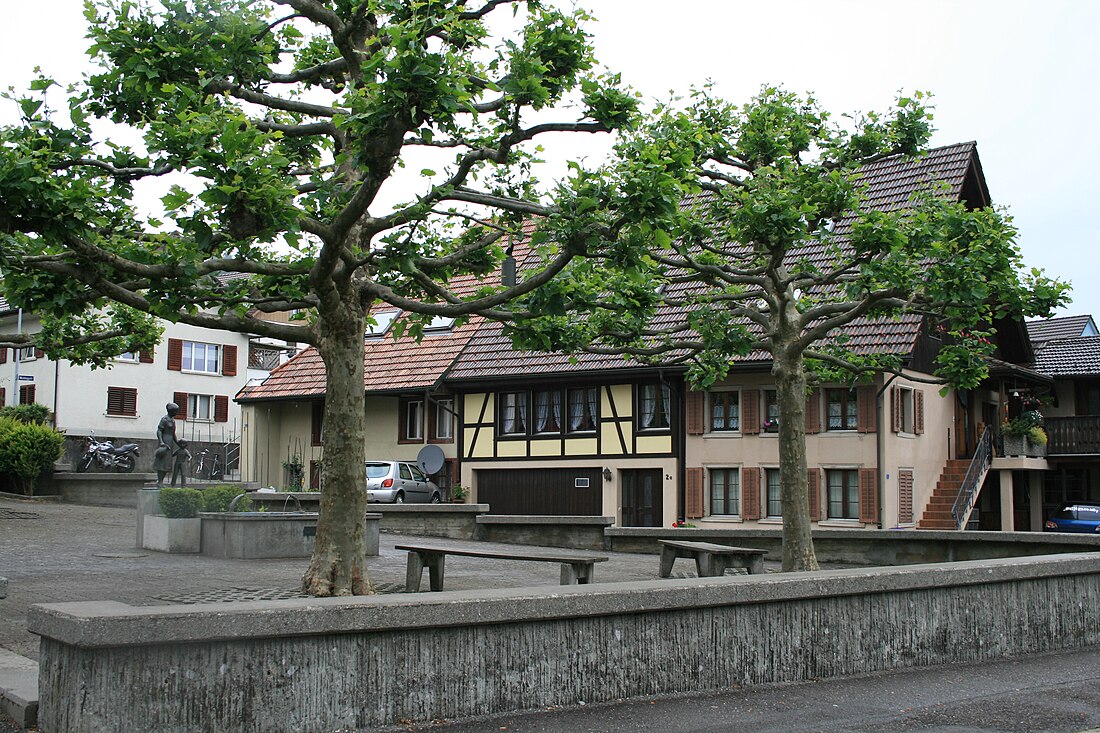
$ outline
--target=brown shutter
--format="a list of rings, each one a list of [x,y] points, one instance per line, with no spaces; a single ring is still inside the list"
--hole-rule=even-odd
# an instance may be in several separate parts
[[[320,463],[316,460],[310,460],[310,474],[309,485],[310,489],[316,491],[320,489]]]
[[[187,420],[188,393],[178,392],[173,393],[173,402],[178,405],[179,410],[175,418],[179,420]]]
[[[861,433],[870,433],[877,431],[876,400],[876,388],[872,385],[857,387],[857,430]]]
[[[821,518],[821,509],[819,479],[819,471],[815,468],[809,468],[807,474],[807,482],[808,500],[810,516],[810,521],[819,521]]]
[[[698,518],[704,516],[704,482],[703,477],[704,471],[702,467],[688,467],[686,471],[686,498],[685,517],[689,519]]]
[[[899,469],[898,474],[899,509],[898,520],[899,524],[909,524],[913,522],[913,490],[914,480],[913,471],[908,469]]]
[[[117,387],[109,387],[107,389],[107,414],[111,415],[128,416],[136,416],[137,394],[137,388]]]
[[[8,359],[8,354],[9,348],[0,348],[0,364],[6,363]]]
[[[167,370],[181,371],[182,367],[182,340],[169,338],[168,343],[168,349]]]
[[[815,388],[807,398],[805,412],[805,434],[815,434],[821,432],[820,398],[821,390]]]
[[[860,521],[866,523],[877,523],[878,515],[877,468],[860,468],[859,476],[860,505],[859,509]]]
[[[688,391],[686,402],[686,432],[690,435],[700,435],[705,432],[706,412],[706,401],[707,393],[698,391]]]
[[[761,468],[757,467],[747,467],[742,470],[743,481],[741,494],[742,504],[741,511],[743,520],[756,520],[760,519]]]
[[[35,358],[38,359],[44,358],[45,355],[43,350],[38,348],[35,348]]]
[[[221,348],[223,349],[222,362],[222,376],[237,376],[237,358],[238,346],[230,344],[226,344]]]
[[[896,433],[902,432],[904,425],[904,407],[903,403],[904,397],[903,391],[896,386],[891,388],[891,430]]]
[[[6,389],[0,386],[0,408],[6,406]]]
[[[214,416],[215,422],[228,422],[228,413],[229,399],[227,395],[215,395],[214,400]]]
[[[19,388],[20,404],[34,404],[36,401],[36,385],[26,385]]]
[[[323,399],[312,402],[311,415],[311,445],[316,446],[323,445],[323,431],[324,403]]]
[[[741,430],[742,434],[759,434],[761,428],[760,421],[760,391],[755,389],[743,390],[741,410],[742,411]]]
[[[913,399],[914,397],[914,432],[917,434],[923,434],[924,430],[924,401],[923,390],[914,390]]]
[[[154,350],[141,350],[139,353],[139,363],[153,363],[154,359]]]

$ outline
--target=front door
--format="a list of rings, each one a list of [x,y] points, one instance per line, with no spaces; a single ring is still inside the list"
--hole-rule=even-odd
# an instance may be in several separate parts
[[[662,469],[641,469],[639,470],[622,470],[622,526],[645,527],[662,527],[662,506],[663,498]]]

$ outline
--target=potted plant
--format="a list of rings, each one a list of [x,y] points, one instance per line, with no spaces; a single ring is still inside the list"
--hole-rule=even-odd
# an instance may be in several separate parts
[[[1030,410],[1024,412],[1019,416],[1002,424],[1003,447],[1005,456],[1020,456],[1041,457],[1045,455],[1045,448],[1047,441],[1047,435],[1041,426],[1042,414],[1035,410]]]
[[[304,482],[304,465],[299,455],[294,455],[282,463],[283,467],[286,473],[287,491],[294,492],[298,492],[302,491]]]
[[[166,487],[160,490],[159,503],[162,515],[146,515],[141,519],[144,523],[142,542],[144,548],[172,553],[198,553],[201,549],[201,520],[197,516],[204,506],[204,494],[196,489]]]
[[[456,483],[451,488],[450,495],[452,504],[453,503],[459,504],[464,503],[469,493],[467,488],[460,484]]]

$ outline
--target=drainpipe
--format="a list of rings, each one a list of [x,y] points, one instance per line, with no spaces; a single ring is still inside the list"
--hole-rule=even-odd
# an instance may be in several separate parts
[[[20,376],[20,364],[21,358],[20,349],[13,350],[14,364],[13,405],[21,405]],[[23,331],[22,324],[22,308],[18,308],[17,313],[17,335],[21,336]]]
[[[879,515],[878,528],[882,529],[885,525],[884,518],[885,507],[884,496],[886,477],[884,463],[884,449],[882,435],[884,420],[884,412],[883,397],[887,389],[893,381],[901,375],[893,374],[876,394],[876,459],[878,466],[879,481],[877,486]]]

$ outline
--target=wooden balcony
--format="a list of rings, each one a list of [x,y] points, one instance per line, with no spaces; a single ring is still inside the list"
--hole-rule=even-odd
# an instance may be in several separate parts
[[[1100,456],[1100,415],[1060,417],[1048,417],[1044,419],[1044,428],[1048,435],[1047,456]]]

